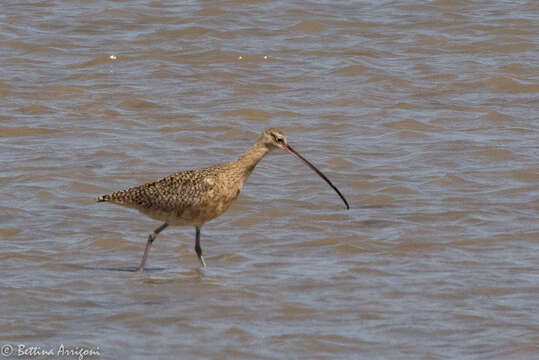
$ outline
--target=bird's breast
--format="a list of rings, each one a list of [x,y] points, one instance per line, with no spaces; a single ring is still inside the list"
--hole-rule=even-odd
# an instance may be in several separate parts
[[[239,195],[241,188],[239,188],[237,183],[233,184],[226,184],[211,178],[204,180],[209,186],[207,190],[199,197],[197,202],[186,208],[182,212],[177,214],[178,217],[187,222],[202,224],[219,216],[225,212]]]

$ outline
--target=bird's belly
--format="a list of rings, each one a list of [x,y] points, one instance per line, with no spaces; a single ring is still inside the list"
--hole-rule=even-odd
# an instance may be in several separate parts
[[[201,226],[206,222],[211,220],[217,217],[223,213],[228,209],[235,198],[223,197],[219,197],[203,203],[172,210],[174,211],[155,209],[143,209],[139,208],[138,210],[150,217],[157,220],[166,222],[170,225],[175,226],[188,226],[186,225]]]

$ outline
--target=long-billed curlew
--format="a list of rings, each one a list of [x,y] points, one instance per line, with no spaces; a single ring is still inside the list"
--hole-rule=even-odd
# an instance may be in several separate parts
[[[290,147],[282,131],[271,128],[264,131],[258,138],[255,144],[246,151],[235,161],[200,169],[177,172],[160,180],[123,190],[99,197],[96,202],[109,202],[136,209],[150,217],[165,222],[149,235],[143,256],[138,271],[143,271],[150,248],[157,235],[169,225],[194,225],[196,230],[195,250],[202,267],[206,267],[200,244],[200,229],[204,223],[217,217],[227,210],[231,204],[238,196],[248,177],[265,154],[274,149],[280,148],[300,159],[328,183],[337,192],[348,210],[350,205],[341,193],[321,171]]]

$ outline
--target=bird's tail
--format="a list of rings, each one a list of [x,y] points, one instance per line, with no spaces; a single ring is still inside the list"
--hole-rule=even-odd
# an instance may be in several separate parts
[[[96,202],[106,202],[110,200],[110,195],[102,195],[104,196],[99,196],[96,200]]]

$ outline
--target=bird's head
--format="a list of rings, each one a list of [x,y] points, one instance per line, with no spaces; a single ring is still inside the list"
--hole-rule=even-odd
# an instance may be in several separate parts
[[[288,146],[286,137],[282,131],[278,129],[274,128],[269,128],[264,131],[261,135],[259,139],[264,145],[268,150],[272,150],[278,148],[285,150],[286,147]]]

